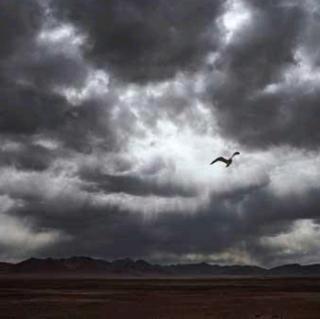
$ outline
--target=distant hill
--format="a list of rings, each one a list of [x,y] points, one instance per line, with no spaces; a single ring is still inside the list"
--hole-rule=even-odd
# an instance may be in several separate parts
[[[0,262],[0,275],[4,275],[17,276],[21,275],[44,276],[81,276],[126,277],[212,277],[221,276],[225,277],[232,276],[252,276],[250,277],[263,276],[299,277],[306,276],[320,276],[320,264],[307,265],[293,264],[284,265],[268,269],[256,266],[240,265],[222,266],[203,263],[165,265],[152,264],[142,260],[133,260],[128,258],[116,260],[111,262],[105,260],[86,257],[72,257],[60,259],[48,258],[43,259],[35,258],[31,258],[15,264],[11,263]]]
[[[283,265],[278,267],[272,268],[267,272],[271,274],[274,276],[320,276],[320,264],[303,265],[297,264],[286,264],[288,265]]]
[[[10,272],[8,271],[12,271],[11,270],[14,265],[9,263],[1,262],[0,263],[0,274]]]

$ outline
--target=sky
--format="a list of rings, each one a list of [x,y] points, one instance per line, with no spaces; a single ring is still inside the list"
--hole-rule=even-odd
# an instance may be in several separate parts
[[[107,0],[0,0],[0,261],[18,261],[32,256],[43,257],[93,256],[110,260],[123,257],[142,258],[155,263],[183,263],[252,264],[270,267],[286,263],[320,263],[320,132],[319,128],[320,110],[320,3],[316,0]],[[222,163],[208,164],[217,156],[229,157],[235,150],[241,153],[227,169]]]

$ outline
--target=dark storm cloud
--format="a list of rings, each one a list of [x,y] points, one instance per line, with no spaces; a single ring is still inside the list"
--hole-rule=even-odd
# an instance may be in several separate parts
[[[51,250],[60,255],[77,254],[83,251],[87,254],[111,258],[129,256],[150,256],[154,253],[158,252],[183,254],[195,252],[202,253],[223,249],[233,242],[228,233],[233,227],[228,222],[228,218],[222,218],[222,212],[216,212],[215,216],[208,212],[193,216],[186,216],[180,213],[173,212],[168,215],[160,216],[151,222],[145,221],[142,215],[111,207],[96,208],[90,204],[67,212],[56,213],[46,206],[40,208],[34,205],[18,213],[35,219],[37,227],[51,229],[59,228],[77,240],[77,246],[72,242],[64,243],[63,247],[58,245]],[[42,253],[47,254],[47,250]]]
[[[118,123],[112,123],[110,112],[113,107],[115,102],[112,97],[97,98],[87,99],[77,106],[69,109],[64,113],[65,125],[57,134],[57,135],[66,147],[85,153],[92,153],[96,147],[106,151],[119,150],[126,142],[126,136],[121,134],[122,129],[116,126]]]
[[[218,110],[219,125],[224,134],[254,148],[259,147],[268,147],[273,145],[290,144],[294,146],[311,148],[318,147],[320,142],[320,137],[315,120],[319,115],[319,108],[316,102],[319,98],[320,91],[316,82],[304,85],[301,81],[302,73],[297,72],[296,79],[286,85],[285,90],[281,89],[281,83],[284,84],[284,74],[292,69],[297,68],[303,64],[297,56],[297,51],[303,46],[306,50],[310,50],[310,42],[306,45],[305,38],[309,38],[318,26],[308,12],[305,3],[290,1],[249,1],[244,1],[251,15],[250,20],[235,34],[230,43],[221,49],[220,56],[216,62],[213,74],[212,85],[209,89],[214,107]],[[266,90],[271,85],[279,85],[279,91]],[[223,74],[223,80],[219,83],[219,78]],[[310,18],[313,23],[310,27]]]
[[[50,97],[46,97],[42,92],[36,92],[26,87],[17,85],[17,80],[9,71],[12,66],[10,62],[15,55],[25,51],[34,41],[43,21],[43,11],[36,1],[31,1],[27,3],[23,1],[9,1],[5,0],[0,2],[0,39],[1,43],[0,50],[0,101],[1,105],[0,114],[0,130],[5,133],[18,133],[31,132],[36,130],[38,126],[46,126],[48,122],[41,110],[33,103],[48,99],[49,104]]]
[[[43,130],[53,130],[58,128],[64,121],[63,113],[67,109],[68,105],[65,99],[53,93],[43,92],[17,84],[15,85],[0,88],[0,103],[1,107],[0,112],[0,132],[7,134],[34,134]]]
[[[5,136],[27,136],[31,137],[40,134],[60,141],[63,146],[81,152],[88,153],[92,152],[92,147],[97,146],[106,149],[112,149],[118,147],[117,139],[109,121],[108,106],[113,101],[94,99],[87,100],[75,107],[73,106],[61,95],[52,91],[43,90],[18,84],[12,84],[14,85],[0,88],[0,132]],[[97,145],[93,139],[103,136],[104,140]]]
[[[213,108],[218,110],[219,124],[221,131],[227,136],[252,147],[268,147],[272,145],[290,144],[301,147],[315,147],[319,145],[320,137],[313,123],[319,112],[315,102],[319,96],[318,88],[301,97],[301,92],[293,82],[286,92],[262,92],[271,84],[281,83],[284,73],[291,67],[298,66],[297,50],[303,45],[308,52],[312,52],[315,41],[311,41],[318,27],[314,17],[308,12],[306,4],[293,1],[259,1],[249,0],[244,2],[251,15],[249,22],[235,34],[230,43],[223,45],[222,36],[215,19],[229,8],[226,1],[194,1],[170,3],[166,1],[149,2],[141,1],[100,2],[70,1],[52,2],[57,17],[70,21],[83,33],[88,35],[86,49],[89,58],[113,73],[123,80],[143,82],[168,78],[183,70],[196,70],[210,52],[219,51],[219,57],[213,66],[212,85],[207,89],[212,98]],[[174,102],[168,105],[158,107],[169,112],[180,108]],[[219,85],[219,74],[223,74],[223,83]],[[184,113],[188,113],[190,108],[184,108]]]
[[[78,255],[83,253],[106,258],[117,258],[126,256],[152,258],[157,255],[162,256],[163,260],[170,260],[170,256],[182,257],[188,254],[200,254],[205,261],[208,254],[219,254],[233,248],[238,249],[245,249],[255,262],[270,266],[285,261],[285,255],[276,257],[279,252],[279,248],[266,247],[260,242],[260,238],[267,236],[273,236],[291,231],[293,222],[302,218],[308,218],[319,219],[319,189],[310,192],[306,200],[293,195],[276,199],[270,192],[269,184],[263,183],[256,188],[243,186],[232,193],[212,196],[208,204],[199,208],[194,214],[184,212],[177,208],[153,218],[146,218],[140,212],[134,213],[117,205],[108,204],[102,205],[96,205],[94,200],[80,200],[64,197],[69,195],[63,195],[58,199],[42,202],[35,198],[24,207],[14,212],[15,215],[35,221],[35,230],[47,229],[54,230],[58,229],[74,240],[43,249],[39,254],[45,256],[52,254],[58,256]],[[145,197],[141,196],[141,202]]]
[[[12,90],[17,83],[22,85],[16,88],[18,95],[20,89],[23,89],[23,85],[32,86],[39,89],[40,94],[44,94],[53,87],[60,86],[66,86],[71,87],[80,86],[86,78],[88,72],[88,68],[82,60],[80,55],[73,52],[68,52],[65,43],[51,43],[46,39],[39,40],[42,31],[47,31],[47,24],[51,23],[51,29],[57,29],[62,26],[58,22],[53,20],[47,12],[45,2],[33,0],[29,1],[9,0],[3,0],[0,4],[0,79],[1,87],[10,87]]]
[[[184,1],[177,1],[157,0],[152,2],[143,0],[99,1],[55,1],[51,4],[56,7],[58,17],[62,17],[74,23],[85,33],[89,35],[87,50],[88,56],[100,65],[104,65],[122,79],[133,81],[144,82],[163,79],[174,76],[178,71],[184,70],[195,69],[202,61],[207,52],[215,47],[218,39],[217,30],[214,25],[214,20],[220,11],[222,1],[218,0],[214,1],[207,0],[195,1],[190,0]]]
[[[82,58],[81,48],[71,41],[77,36],[70,27],[64,25],[57,21],[48,13],[44,1],[41,6],[38,1],[31,1],[27,4],[21,1],[2,1],[0,5],[0,28],[0,36],[3,43],[0,50],[0,130],[4,137],[17,136],[33,136],[38,134],[59,140],[64,147],[89,154],[92,150],[92,140],[98,136],[109,136],[103,145],[110,145],[114,143],[114,135],[108,125],[108,109],[109,101],[99,99],[81,100],[76,107],[68,101],[62,90],[75,89],[80,89],[85,86],[92,71],[89,64]],[[76,117],[68,116],[77,113]]]
[[[3,166],[13,166],[19,169],[24,170],[39,171],[43,171],[47,169],[50,165],[52,161],[56,158],[56,154],[44,147],[39,145],[31,145],[27,142],[21,141],[20,140],[18,149],[6,150],[2,150],[1,154],[0,165]]]
[[[118,175],[92,174],[85,172],[79,176],[81,176],[84,181],[91,182],[91,186],[86,190],[95,192],[100,191],[108,193],[124,193],[137,196],[144,196],[155,195],[163,197],[176,197],[174,196],[191,197],[196,195],[196,190],[189,187],[185,187],[177,185],[170,181],[162,182],[157,181],[156,177],[128,175]]]
[[[320,115],[317,103],[320,97],[318,81],[300,82],[285,79],[285,73],[304,64],[296,54],[300,48],[311,66],[318,66],[317,20],[302,2],[244,0],[251,17],[226,44],[220,18],[230,8],[225,1],[113,0],[109,1],[61,0],[51,1],[54,18],[51,27],[42,22],[49,16],[35,3],[9,0],[0,2],[0,39],[3,44],[0,49],[0,134],[4,145],[1,151],[0,168],[4,174],[8,169],[12,175],[5,188],[0,178],[1,194],[19,204],[8,210],[11,217],[32,224],[30,232],[40,233],[45,230],[62,232],[69,241],[56,243],[37,251],[37,255],[91,255],[109,258],[129,256],[151,258],[158,254],[165,260],[170,255],[183,258],[186,254],[199,254],[205,256],[242,248],[255,260],[264,264],[283,260],[276,246],[265,247],[259,240],[266,236],[273,236],[290,231],[294,222],[305,218],[319,220],[319,187],[298,186],[299,194],[278,194],[272,187],[272,173],[264,180],[252,183],[247,175],[236,185],[215,185],[206,189],[187,169],[184,177],[183,162],[179,174],[166,158],[158,144],[166,145],[158,125],[160,121],[172,123],[183,138],[182,128],[189,128],[191,132],[211,139],[206,121],[211,115],[199,112],[195,102],[211,102],[212,114],[223,136],[239,142],[243,149],[255,151],[275,145],[290,144],[301,149],[318,147],[320,140],[317,120]],[[181,71],[204,76],[205,97],[188,76],[175,77]],[[104,68],[110,77],[110,83],[94,87],[95,68]],[[157,95],[147,95],[144,85],[153,85],[160,80],[173,80],[168,90],[152,87]],[[139,140],[144,141],[150,132],[149,145],[151,155],[139,158]],[[204,71],[205,59],[213,52],[218,53],[211,70]],[[50,32],[64,29],[69,22],[66,38],[51,37]],[[71,39],[81,34],[84,44],[72,46]],[[212,175],[212,183],[216,183],[219,173]],[[53,148],[45,147],[46,141],[54,144]],[[208,192],[208,200],[202,198],[203,193]],[[197,163],[189,162],[198,170]],[[281,163],[271,166],[276,170]],[[76,96],[68,99],[67,94]]]
[[[57,49],[48,43],[39,43],[38,38],[43,27],[46,16],[44,7],[39,5],[37,1],[31,1],[27,4],[22,1],[5,1],[0,2],[0,38],[3,43],[0,50],[0,132],[6,136],[28,136],[39,134],[57,135],[63,139],[62,132],[69,124],[70,120],[65,114],[72,107],[64,96],[55,91],[55,87],[75,87],[78,80],[83,83],[88,73],[87,68],[79,56],[72,56],[61,48]]]
[[[46,90],[54,88],[69,88],[67,87],[77,88],[83,86],[89,74],[88,68],[84,62],[80,57],[71,56],[64,52],[49,52],[54,49],[50,45],[46,48],[34,46],[28,49],[31,51],[21,57],[17,57],[9,71],[12,75],[20,80],[32,84],[39,89]]]
[[[114,102],[112,98],[106,97],[102,100],[101,98],[87,98],[74,105],[56,88],[64,89],[73,88],[84,84],[89,73],[88,67],[80,59],[61,54],[44,55],[40,58],[28,59],[17,54],[15,59],[5,68],[5,78],[0,89],[0,133],[9,136],[27,136],[31,137],[38,134],[59,140],[63,146],[81,152],[90,153],[95,145],[93,139],[103,136],[104,140],[100,146],[106,149],[116,147],[116,139],[109,120],[109,114]],[[39,54],[44,53],[42,49],[31,45],[32,52]]]
[[[33,1],[3,0],[0,4],[0,39],[1,43],[0,50],[0,58],[2,59],[7,57],[19,48],[23,48],[28,42],[33,40],[35,34],[39,28],[42,22],[42,17],[43,17],[41,8],[37,2]]]

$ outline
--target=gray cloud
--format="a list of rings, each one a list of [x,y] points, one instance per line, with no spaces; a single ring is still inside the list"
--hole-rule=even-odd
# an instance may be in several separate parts
[[[154,258],[157,254],[169,260],[172,255],[177,258],[192,254],[202,255],[204,260],[210,254],[220,254],[231,249],[246,249],[256,263],[267,265],[273,265],[282,261],[286,261],[279,248],[266,247],[258,241],[265,236],[271,237],[281,233],[289,232],[292,227],[292,222],[301,218],[319,218],[318,213],[319,206],[316,199],[319,195],[319,189],[309,196],[308,201],[302,201],[294,197],[280,199],[276,201],[274,196],[270,195],[267,187],[261,185],[261,189],[252,189],[244,188],[227,196],[212,197],[206,207],[198,210],[195,215],[179,211],[172,211],[147,220],[139,213],[133,213],[111,205],[97,207],[92,200],[82,204],[75,201],[65,212],[63,207],[58,212],[54,203],[52,208],[48,202],[36,205],[36,201],[17,212],[19,216],[30,216],[36,220],[37,230],[46,229],[58,229],[68,234],[77,241],[64,242],[62,252],[60,244],[54,245],[49,249],[45,248],[39,254],[45,256],[49,254],[64,255],[85,253],[107,258],[116,258],[126,256]],[[59,202],[63,203],[64,199],[60,198]],[[276,259],[272,259],[275,255],[279,255]],[[70,204],[72,199],[66,200]],[[305,210],[310,213],[304,215]],[[218,262],[220,257],[215,257]]]
[[[84,172],[80,175],[83,181],[91,182],[91,189],[90,187],[86,190],[96,191],[103,191],[107,193],[124,193],[137,196],[144,196],[155,195],[165,197],[175,197],[173,196],[191,197],[195,195],[196,191],[195,189],[185,187],[177,185],[169,181],[164,182],[159,182],[154,176],[150,176],[124,175],[108,175],[101,173]]]
[[[218,41],[217,30],[214,25],[215,17],[219,14],[222,1],[207,1],[209,0],[176,2],[164,1],[155,1],[151,3],[143,0],[131,1],[125,0],[121,1],[110,1],[103,3],[96,1],[57,1],[53,3],[56,7],[57,15],[75,23],[83,32],[89,36],[87,51],[89,57],[100,65],[104,65],[121,78],[132,81],[145,82],[164,79],[175,75],[177,71],[195,69],[207,52],[215,47]]]
[[[232,138],[236,139],[241,143],[253,147],[268,147],[274,145],[288,144],[300,147],[317,148],[319,144],[319,137],[314,120],[319,112],[315,102],[318,98],[319,92],[317,81],[305,83],[303,67],[308,62],[299,58],[299,51],[302,47],[308,50],[310,43],[306,44],[304,39],[310,32],[309,28],[310,14],[306,5],[302,3],[293,1],[267,1],[263,2],[255,1],[244,1],[251,16],[249,20],[234,36],[233,40],[222,48],[212,75],[212,84],[209,88],[214,107],[218,112],[220,126],[223,133]],[[295,73],[290,82],[286,80],[290,73]]]
[[[28,255],[47,256],[89,255],[106,258],[137,257],[163,262],[196,261],[259,263],[265,265],[296,261],[313,262],[317,260],[316,246],[319,217],[319,156],[317,152],[320,136],[317,129],[319,86],[317,23],[318,6],[312,2],[236,0],[232,1],[141,1],[49,1],[51,8],[32,1],[27,5],[17,1],[3,1],[0,5],[0,39],[3,44],[0,50],[0,219],[15,236],[7,236],[4,228],[0,227],[0,258],[23,258]],[[241,154],[230,168],[208,165],[214,156],[231,154],[236,148]],[[23,253],[21,246],[27,240],[30,244]]]
[[[53,93],[40,92],[32,88],[17,85],[12,87],[2,88],[0,98],[1,107],[0,124],[0,130],[2,133],[13,134],[32,134],[36,133],[40,130],[54,130],[63,123],[63,112],[68,108],[65,99]]]
[[[20,146],[13,147],[13,149],[6,149],[2,150],[1,154],[2,154],[0,162],[1,162],[1,166],[13,166],[24,170],[28,170],[43,171],[47,169],[55,158],[55,152],[52,151],[42,146],[38,145],[28,144],[28,142],[24,143],[22,141],[17,142],[13,142]]]
[[[9,0],[3,0],[0,5],[0,38],[2,42],[0,53],[1,59],[5,59],[11,54],[15,52],[17,48],[22,48],[30,41],[32,41],[42,22],[42,17],[41,8],[36,1],[31,1],[27,3],[16,0],[11,1]]]

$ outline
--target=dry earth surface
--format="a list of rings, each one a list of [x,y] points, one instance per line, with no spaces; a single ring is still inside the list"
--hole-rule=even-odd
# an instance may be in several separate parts
[[[26,319],[73,318],[153,318],[158,319],[187,318],[256,319],[320,319],[320,278],[302,278],[296,279],[272,278],[242,278],[194,279],[73,279],[0,278],[0,318],[5,319],[22,318]]]

